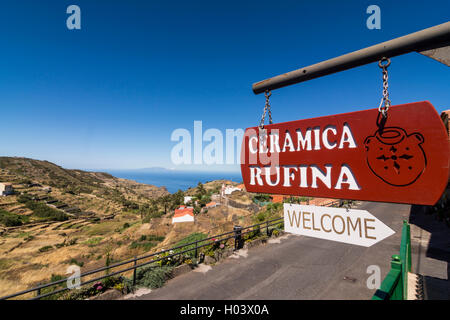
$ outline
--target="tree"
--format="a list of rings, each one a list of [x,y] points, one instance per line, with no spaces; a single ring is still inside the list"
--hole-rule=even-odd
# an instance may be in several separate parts
[[[182,190],[178,190],[177,192],[172,195],[172,200],[174,205],[178,207],[179,206],[183,204],[184,204],[184,192]]]
[[[196,193],[198,198],[201,199],[203,195],[207,194],[207,192],[202,183],[200,182],[199,181],[197,188],[197,193]]]
[[[164,213],[166,216],[167,212],[167,209],[170,203],[170,195],[166,195],[166,196],[161,197],[161,202],[164,208]]]

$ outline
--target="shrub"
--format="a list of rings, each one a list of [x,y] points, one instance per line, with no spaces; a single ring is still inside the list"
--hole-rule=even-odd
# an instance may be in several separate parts
[[[31,195],[27,194],[28,193],[24,193],[20,195],[17,199],[18,202],[21,203],[26,203],[30,201],[32,201],[32,199]]]
[[[164,236],[148,235],[141,235],[141,236],[138,241],[133,241],[130,246],[131,249],[136,249],[141,248],[147,251],[156,246],[158,242],[163,241],[165,237]]]
[[[171,250],[164,252],[155,256],[155,259],[161,259],[155,263],[161,267],[164,266],[175,266],[181,263],[182,262],[179,255],[173,255],[177,253],[172,250]]]
[[[7,227],[21,226],[23,223],[24,218],[22,216],[12,213],[9,212],[2,209],[0,209],[0,223]]]
[[[74,258],[72,258],[69,262],[69,264],[74,265],[72,264],[79,266],[79,267],[83,267],[84,266],[84,262],[80,262],[78,261]]]
[[[140,286],[149,288],[154,289],[162,287],[171,274],[174,267],[166,266],[160,267],[150,266],[138,268],[136,274],[136,286]],[[125,284],[129,286],[127,287],[131,287],[129,282]]]
[[[33,211],[33,215],[42,218],[49,220],[56,221],[63,221],[68,220],[68,217],[64,212],[51,208],[44,204],[39,202],[38,202],[29,201],[25,203],[26,207]]]
[[[176,242],[175,247],[181,246],[195,241],[199,241],[207,238],[207,235],[202,233],[197,232],[191,234],[187,237],[181,240],[177,243]],[[179,252],[184,251],[189,249],[193,249],[195,248],[195,244],[190,244],[192,245],[181,247],[183,248],[176,249],[175,252]],[[195,255],[195,250],[194,250],[184,253],[187,255],[192,259]],[[199,246],[206,243],[202,242],[199,242],[198,244]]]
[[[244,236],[244,240],[251,240],[261,235],[261,230],[259,226],[255,226],[252,231],[248,233]]]
[[[252,197],[258,201],[263,202],[267,202],[271,201],[271,196],[267,194],[257,194],[259,195],[254,195],[256,196]]]
[[[152,241],[156,241],[160,242],[164,240],[165,238],[165,236],[148,235],[147,235],[146,238],[147,240]]]
[[[65,278],[64,276],[55,274],[52,274],[51,277],[50,282],[53,282],[61,280]],[[62,283],[60,284],[64,284],[66,283]]]
[[[159,218],[163,216],[164,214],[165,213],[160,211],[154,210],[156,211],[151,211],[143,214],[144,217],[142,221],[143,223],[147,223],[151,221],[151,219],[155,218]]]
[[[68,284],[64,281],[60,283],[49,287],[46,287],[41,289],[41,295],[42,295],[53,292],[54,291],[61,288],[65,288]],[[50,282],[53,282],[61,280],[65,278],[64,276],[55,274],[51,274]],[[44,300],[55,300],[59,298],[63,293],[58,293],[56,294],[48,296],[40,299]]]
[[[39,252],[43,253],[44,252],[51,251],[49,250],[53,249],[53,246],[52,246],[48,245],[50,246],[45,246],[40,248],[39,251]]]
[[[214,257],[217,250],[226,248],[225,247],[225,244],[220,242],[213,238],[209,241],[212,243],[202,248],[203,253],[207,256]]]
[[[100,237],[94,237],[89,239],[82,243],[88,245],[90,247],[92,247],[100,243],[100,241],[104,238]]]
[[[141,242],[133,241],[130,246],[131,249],[136,249],[141,248],[147,251],[156,246],[157,245],[153,242]]]

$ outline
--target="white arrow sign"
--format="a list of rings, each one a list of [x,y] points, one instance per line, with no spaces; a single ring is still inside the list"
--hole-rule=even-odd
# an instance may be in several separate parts
[[[363,210],[348,209],[295,204],[284,203],[284,227],[286,232],[318,238],[358,245],[368,247],[394,234],[395,232],[367,211]]]

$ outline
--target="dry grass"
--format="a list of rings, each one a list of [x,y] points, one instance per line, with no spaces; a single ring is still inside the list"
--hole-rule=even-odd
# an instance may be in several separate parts
[[[113,219],[95,222],[80,218],[62,222],[55,222],[31,226],[25,226],[8,232],[0,236],[0,296],[16,292],[49,281],[52,274],[65,276],[67,268],[73,258],[79,264],[83,263],[82,272],[105,266],[106,255],[109,254],[115,262],[171,247],[176,243],[194,232],[201,232],[211,236],[232,230],[234,224],[247,225],[251,224],[251,213],[246,210],[222,206],[210,209],[205,213],[197,215],[195,223],[183,223],[172,225],[170,217],[153,218],[149,223],[142,224],[140,216],[130,212],[124,212],[122,207],[111,201],[89,194],[72,195],[62,193],[54,187],[51,196],[72,206],[77,206],[84,210],[97,212],[99,216],[114,212],[118,213]],[[138,241],[144,235],[165,236],[164,240],[147,252],[139,246],[134,249],[129,248],[133,241]],[[218,181],[205,184],[205,188],[214,189],[230,181]],[[39,249],[49,246],[49,250],[43,252]],[[131,185],[138,189],[140,185]],[[138,195],[130,197],[138,199]],[[6,203],[0,197],[1,203]]]

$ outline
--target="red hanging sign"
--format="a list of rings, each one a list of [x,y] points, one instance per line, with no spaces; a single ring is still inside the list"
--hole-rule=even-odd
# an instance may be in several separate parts
[[[447,132],[438,113],[428,101],[393,106],[389,107],[387,120],[383,123],[376,122],[384,119],[376,109],[268,125],[261,131],[256,127],[246,129],[241,152],[241,171],[246,189],[250,192],[372,201],[432,205],[438,201],[447,185],[449,174],[449,141]]]

